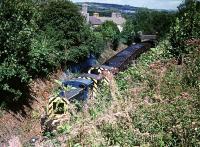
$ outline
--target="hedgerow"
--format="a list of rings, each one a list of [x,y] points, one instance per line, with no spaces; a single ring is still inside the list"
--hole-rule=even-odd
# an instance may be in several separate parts
[[[96,31],[102,34],[104,41],[108,43],[113,50],[116,50],[119,44],[120,40],[120,32],[117,26],[114,22],[110,21],[107,21],[105,22],[96,28],[95,27],[95,31]]]

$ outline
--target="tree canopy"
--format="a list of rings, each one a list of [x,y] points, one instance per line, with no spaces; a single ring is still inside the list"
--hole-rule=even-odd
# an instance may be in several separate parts
[[[53,1],[49,1],[46,3],[37,3],[36,1],[28,0],[3,0],[0,11],[0,47],[1,45],[0,54],[0,91],[1,95],[0,97],[6,101],[11,101],[15,98],[22,96],[22,88],[27,87],[29,82],[36,77],[44,77],[65,63],[70,62],[78,62],[85,59],[90,53],[97,55],[104,49],[104,44],[102,35],[92,31],[88,25],[86,24],[84,19],[81,15],[77,6],[71,2],[63,0]]]
[[[192,1],[187,1],[179,6],[179,10],[175,23],[172,25],[169,36],[171,45],[172,45],[172,49],[170,50],[171,54],[180,60],[182,55],[191,51],[190,48],[186,48],[186,41],[193,38],[199,38],[200,36],[200,27],[199,29],[200,23],[200,2],[195,0],[190,0]]]
[[[105,41],[106,42],[112,43],[111,44],[111,46],[114,50],[117,49],[117,48],[119,44],[120,36],[120,32],[116,24],[112,21],[107,21],[105,22],[96,28],[95,31],[100,32],[102,34]]]
[[[174,15],[173,13],[166,12],[162,12],[145,9],[143,9],[136,12],[136,13],[131,16],[128,17],[122,33],[122,36],[123,42],[129,45],[133,42],[134,42],[134,36],[140,31],[144,34],[156,34],[161,37],[165,36],[169,31],[170,26],[173,21]]]

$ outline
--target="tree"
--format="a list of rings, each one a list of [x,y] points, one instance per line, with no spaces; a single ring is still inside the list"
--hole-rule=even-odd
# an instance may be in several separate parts
[[[173,21],[174,15],[173,13],[163,12],[156,11],[145,9],[143,9],[136,12],[136,13],[131,16],[128,17],[122,33],[122,38],[125,43],[129,45],[133,43],[135,37],[135,40],[138,40],[138,36],[137,38],[138,32],[142,32],[144,34],[156,34],[160,37],[164,37],[169,31],[170,26]]]
[[[120,32],[117,26],[114,22],[110,21],[107,21],[105,22],[94,30],[101,33],[102,33],[103,37],[106,42],[111,43],[111,47],[115,50],[116,50],[119,44],[120,34]]]
[[[134,42],[135,30],[133,29],[135,29],[131,19],[128,19],[125,24],[123,30],[121,34],[122,42],[128,45],[128,46],[132,44]]]
[[[31,0],[17,0],[13,1],[7,0],[3,0],[1,5],[0,14],[0,47],[1,45],[0,54],[0,88],[1,100],[3,99],[7,101],[11,101],[7,97],[11,96],[12,97],[20,96],[21,94],[22,85],[26,85],[30,79],[28,64],[30,59],[28,55],[31,49],[31,42],[37,28],[36,20],[38,15],[36,9],[33,4]]]
[[[79,10],[77,6],[71,2],[69,1],[63,0],[59,0],[57,1],[51,1],[41,6],[41,14],[42,14],[40,22],[40,27],[43,31],[47,32],[47,28],[53,28],[55,32],[54,34],[50,33],[51,38],[56,38],[53,36],[59,34],[59,37],[55,37],[57,38],[56,42],[58,43],[56,50],[62,53],[59,55],[61,62],[78,62],[84,59],[92,52],[96,54],[103,50],[103,46],[100,48],[94,50],[90,43],[91,39],[96,40],[90,36],[95,37],[90,29],[86,24],[84,19],[79,12]],[[99,43],[97,42],[93,43],[93,45],[95,45]]]
[[[195,38],[199,38],[200,36],[200,13],[199,15],[200,9],[200,2],[193,0],[189,1],[187,1],[184,3],[180,5],[179,10],[175,23],[171,28],[169,38],[171,44],[173,48],[171,50],[170,48],[170,53],[175,57],[178,59],[179,63],[183,62],[182,61],[182,57],[184,54],[188,54],[191,51],[189,47],[188,49],[185,42],[190,39]]]

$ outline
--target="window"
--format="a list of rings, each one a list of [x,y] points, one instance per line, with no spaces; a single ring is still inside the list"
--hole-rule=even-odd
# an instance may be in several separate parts
[[[53,102],[53,106],[54,114],[64,114],[64,103],[62,102]]]

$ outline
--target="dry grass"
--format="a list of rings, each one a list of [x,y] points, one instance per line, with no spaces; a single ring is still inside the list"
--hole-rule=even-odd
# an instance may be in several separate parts
[[[22,144],[29,141],[31,138],[36,136],[40,138],[41,135],[42,137],[42,131],[44,130],[41,130],[40,117],[41,115],[45,114],[48,101],[48,98],[52,95],[52,91],[58,86],[54,81],[55,79],[59,79],[62,75],[64,73],[60,70],[57,71],[57,72],[52,75],[47,79],[34,79],[30,85],[32,91],[31,95],[34,99],[34,100],[31,105],[31,108],[24,106],[24,111],[25,109],[26,116],[23,115],[23,113],[19,113],[15,114],[12,112],[5,112],[5,113],[0,119],[0,140],[1,142],[5,142],[12,141],[12,136],[19,137]]]

